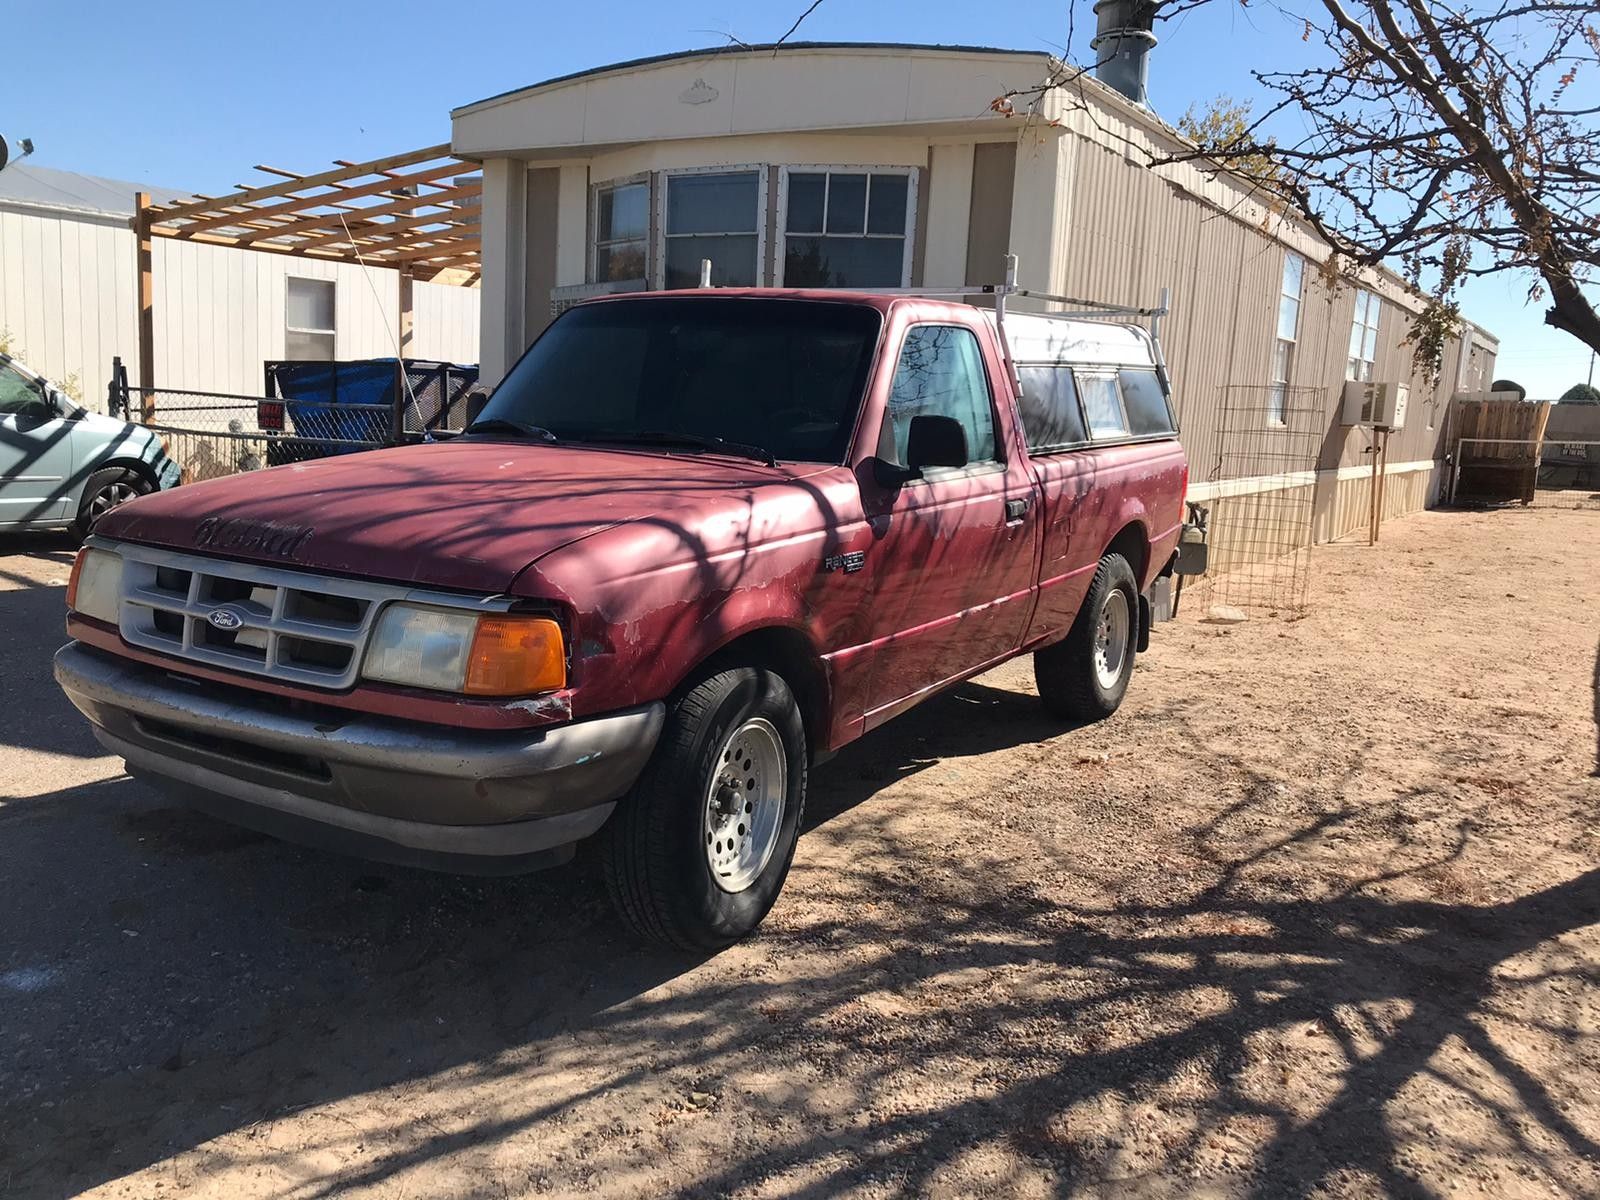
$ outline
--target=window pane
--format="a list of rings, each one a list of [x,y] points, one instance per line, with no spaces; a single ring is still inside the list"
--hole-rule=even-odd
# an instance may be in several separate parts
[[[597,240],[604,241],[646,238],[648,230],[648,185],[642,183],[604,189],[598,195]]]
[[[609,246],[596,247],[596,282],[642,279],[646,278],[646,242],[642,240],[617,242]]]
[[[872,234],[903,235],[906,231],[906,210],[908,186],[908,177],[903,175],[885,174],[874,174],[871,179],[867,232]]]
[[[1352,359],[1360,359],[1362,350],[1363,327],[1359,321],[1352,325],[1348,350],[1348,356]]]
[[[1284,295],[1293,297],[1298,300],[1302,291],[1304,261],[1298,254],[1286,253],[1284,261],[1283,282],[1282,290]]]
[[[1283,295],[1280,299],[1278,319],[1277,336],[1282,339],[1294,340],[1297,335],[1298,316],[1300,303],[1298,299]]]
[[[297,329],[330,330],[335,329],[334,283],[330,281],[289,277],[286,281],[286,326]]]
[[[846,174],[830,173],[827,211],[826,232],[838,234],[859,234],[864,232],[867,184],[867,176],[863,174]]]
[[[334,361],[335,336],[330,333],[302,332],[291,330],[286,332],[285,343],[285,359],[292,361]]]
[[[855,427],[867,375],[881,330],[880,314],[865,306],[776,299],[759,304],[712,296],[576,306],[554,321],[493,394],[482,415],[536,423],[569,440],[626,441],[628,435],[654,431],[716,437],[758,445],[787,461],[842,463]]]
[[[783,279],[786,287],[897,287],[902,286],[905,238],[870,239],[850,237],[792,237],[787,237]]]
[[[1129,370],[1119,372],[1119,380],[1130,433],[1137,436],[1169,435],[1175,432],[1175,424],[1155,370]]]
[[[1287,383],[1288,377],[1290,354],[1294,343],[1280,339],[1275,346],[1271,378],[1274,383]]]
[[[1080,373],[1077,377],[1077,383],[1091,434],[1097,438],[1123,437],[1128,431],[1123,415],[1115,376]]]
[[[753,234],[742,236],[669,238],[666,243],[665,286],[670,289],[699,287],[701,260],[708,258],[713,262],[712,281],[714,286],[755,286],[757,282],[757,238]]]
[[[966,431],[969,462],[977,463],[995,460],[995,445],[992,409],[981,353],[975,336],[970,330],[943,326],[920,326],[908,331],[891,388],[886,422],[892,434],[892,455],[895,462],[904,465],[911,420],[918,415],[941,415],[956,418]]]
[[[786,230],[792,233],[822,233],[826,175],[822,173],[789,174],[788,179]]]
[[[1375,359],[1377,332],[1377,326],[1374,322],[1366,327],[1363,345],[1362,357],[1369,360]]]
[[[1267,418],[1270,423],[1282,425],[1286,423],[1285,419],[1286,403],[1286,387],[1281,383],[1275,383],[1270,386],[1268,394],[1268,407]]]
[[[1073,445],[1087,441],[1072,374],[1068,367],[1042,366],[1019,366],[1021,385],[1019,409],[1029,450],[1037,451]]]
[[[758,177],[756,172],[668,176],[667,235],[727,232],[753,232],[757,229]]]

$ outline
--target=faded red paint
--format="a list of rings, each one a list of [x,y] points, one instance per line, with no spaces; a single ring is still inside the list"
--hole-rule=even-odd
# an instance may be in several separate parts
[[[236,675],[236,685],[419,720],[473,726],[533,725],[598,714],[665,697],[704,660],[743,636],[779,628],[805,648],[825,684],[822,748],[836,748],[943,686],[1067,633],[1099,558],[1122,530],[1138,531],[1141,588],[1152,582],[1174,551],[1181,521],[1185,460],[1176,440],[1075,451],[1032,460],[1026,453],[997,339],[983,314],[963,304],[823,292],[717,292],[717,297],[773,295],[872,305],[886,321],[847,467],[778,466],[703,454],[471,440],[368,453],[236,476],[153,495],[108,514],[98,534],[193,551],[197,525],[208,516],[313,528],[289,566],[479,594],[508,593],[555,607],[567,625],[572,658],[569,688],[553,698],[510,702],[462,701],[366,684],[340,697]],[[896,489],[879,487],[870,466],[905,328],[929,320],[973,328],[984,346],[995,397],[1004,470]],[[825,559],[851,551],[864,552],[866,566],[856,573],[824,569]],[[103,645],[116,636],[77,619],[73,635]],[[1007,523],[1005,501],[1028,500],[1026,519]],[[636,295],[605,303],[650,302]]]

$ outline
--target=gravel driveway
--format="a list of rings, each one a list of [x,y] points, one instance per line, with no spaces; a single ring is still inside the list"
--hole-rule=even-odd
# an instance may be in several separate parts
[[[514,880],[464,880],[365,865],[283,845],[171,806],[102,755],[48,678],[71,553],[58,538],[0,540],[0,679],[6,698],[0,744],[0,1196],[313,1197],[1053,1195],[1600,1195],[1600,789],[1596,686],[1600,612],[1600,512],[1424,513],[1386,525],[1383,544],[1318,549],[1311,616],[1219,627],[1185,619],[1161,629],[1119,716],[1096,727],[1062,731],[1037,708],[1026,663],[1000,669],[903,717],[815,772],[808,824],[784,898],[757,939],[702,962],[637,948],[612,920],[590,865]]]

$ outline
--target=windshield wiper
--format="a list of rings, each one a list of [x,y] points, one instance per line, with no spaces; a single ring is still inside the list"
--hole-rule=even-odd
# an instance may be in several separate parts
[[[651,430],[642,430],[623,433],[606,433],[584,434],[581,440],[611,444],[630,444],[672,446],[697,449],[755,459],[769,466],[778,466],[778,458],[761,446],[724,439],[719,437],[683,432]]]
[[[468,434],[490,432],[510,432],[552,443],[557,442],[558,438],[553,432],[539,425],[500,417],[478,420],[467,426],[463,432]]]

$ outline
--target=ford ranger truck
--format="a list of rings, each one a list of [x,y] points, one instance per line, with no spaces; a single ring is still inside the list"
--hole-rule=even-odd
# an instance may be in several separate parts
[[[1101,719],[1119,707],[1176,557],[1188,473],[1156,344],[1138,325],[996,314],[965,304],[905,296],[722,289],[602,298],[567,310],[529,348],[462,437],[280,467],[143,497],[106,514],[76,560],[68,592],[70,642],[55,657],[58,682],[129,771],[227,819],[277,835],[386,861],[461,871],[514,872],[564,861],[582,839],[598,838],[611,894],[624,920],[643,935],[680,947],[719,948],[754,930],[775,901],[794,855],[812,764],[946,688],[1020,654],[1032,654],[1042,704],[1065,722]]]

